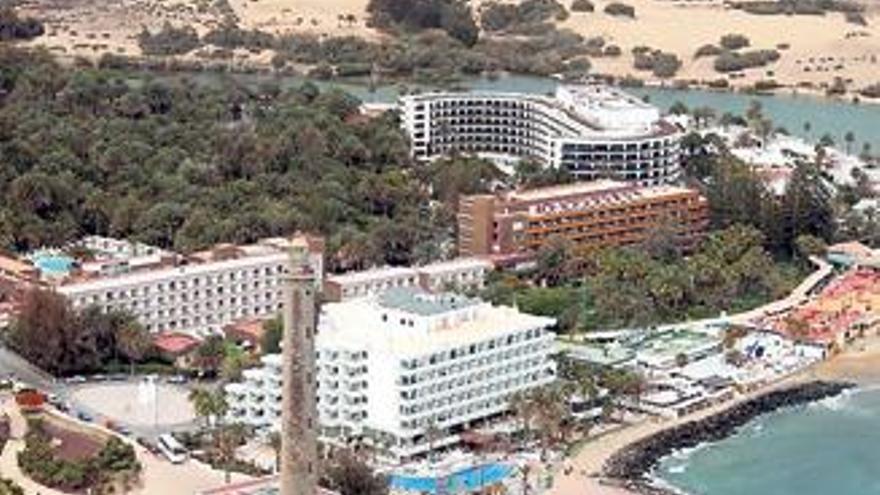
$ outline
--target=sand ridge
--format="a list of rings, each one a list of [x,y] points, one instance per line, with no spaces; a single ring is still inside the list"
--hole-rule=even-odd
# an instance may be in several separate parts
[[[824,16],[759,16],[728,8],[718,0],[623,0],[636,9],[636,19],[609,16],[601,11],[612,0],[595,0],[596,11],[591,13],[572,12],[558,27],[572,30],[588,38],[598,36],[622,48],[624,54],[617,58],[592,58],[595,71],[620,76],[631,75],[650,79],[650,74],[633,70],[631,49],[638,46],[648,46],[677,54],[684,64],[676,78],[708,81],[725,77],[713,69],[711,58],[694,59],[693,54],[702,44],[715,43],[725,34],[738,33],[749,37],[753,49],[776,49],[781,43],[791,47],[783,50],[781,60],[772,66],[747,70],[731,82],[738,87],[769,79],[788,85],[807,83],[817,86],[830,84],[837,77],[852,81],[851,88],[858,89],[880,81],[880,16],[872,6],[867,13],[868,26],[859,26],[846,22],[842,14],[830,13]],[[319,36],[357,36],[377,41],[382,35],[367,25],[366,0],[113,0],[106,2],[95,0],[30,0],[19,8],[25,14],[45,19],[48,33],[30,43],[44,46],[61,56],[83,56],[94,59],[105,53],[140,55],[136,37],[143,28],[157,30],[166,22],[176,25],[190,25],[202,34],[223,22],[226,4],[233,11],[244,28],[258,29],[276,34],[307,33]],[[271,59],[271,51],[256,55],[238,50],[233,60],[267,65]],[[183,58],[198,59],[210,49],[189,54]],[[486,0],[473,0],[472,6],[476,12]],[[562,0],[565,6],[570,7],[570,0]]]

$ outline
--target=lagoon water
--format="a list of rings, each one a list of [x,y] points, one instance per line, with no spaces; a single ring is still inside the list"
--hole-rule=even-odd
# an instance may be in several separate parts
[[[815,141],[827,132],[842,148],[846,132],[853,132],[855,140],[851,151],[859,152],[864,142],[870,142],[873,151],[880,151],[880,103],[855,103],[831,100],[807,95],[754,95],[697,89],[681,90],[658,88],[631,88],[626,90],[644,98],[665,110],[680,100],[690,108],[705,106],[715,109],[718,115],[727,112],[742,116],[753,100],[760,101],[765,113],[772,118],[776,126],[783,127],[793,134]],[[553,91],[558,83],[556,79],[511,75],[494,79],[478,78],[461,81],[460,87],[475,90],[485,90],[533,93],[548,93]],[[330,83],[356,95],[364,101],[389,103],[395,100],[400,88],[396,86],[382,86],[371,92],[361,85]],[[810,131],[804,130],[805,123],[810,123]]]
[[[744,426],[738,434],[722,441],[668,457],[658,467],[655,474],[673,487],[692,495],[880,495],[880,388],[855,391],[806,406],[777,412],[760,418]]]
[[[856,139],[851,150],[858,153],[865,142],[870,143],[873,152],[880,152],[880,103],[868,103],[854,104],[850,102],[830,100],[806,95],[754,95],[698,89],[682,90],[659,88],[629,88],[629,92],[645,98],[665,110],[677,101],[681,101],[691,108],[705,106],[712,108],[720,115],[725,112],[742,115],[754,99],[761,102],[766,115],[772,118],[776,126],[783,127],[792,134],[816,141],[827,132],[842,148],[846,132],[853,132]],[[453,86],[462,89],[518,92],[540,94],[552,93],[560,82],[556,79],[530,76],[505,75],[497,78],[478,77],[462,80]],[[330,82],[314,81],[319,87],[341,89],[368,103],[394,103],[401,91],[429,89],[419,84],[381,84],[370,90],[364,80],[343,80]],[[301,77],[252,74],[225,74],[202,73],[185,77],[207,84],[230,80],[246,84],[256,84],[263,81],[275,81],[283,88],[289,88],[300,84],[305,80]],[[808,133],[803,127],[808,121],[811,127]]]

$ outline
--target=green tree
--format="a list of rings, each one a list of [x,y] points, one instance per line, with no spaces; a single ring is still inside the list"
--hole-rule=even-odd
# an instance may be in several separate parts
[[[134,367],[135,363],[143,359],[146,355],[153,347],[153,342],[148,333],[140,324],[133,320],[118,329],[116,336],[116,343],[118,348],[126,357],[129,361],[132,375],[134,372]]]
[[[384,476],[377,474],[355,454],[349,450],[336,450],[322,472],[323,485],[342,495],[388,495],[390,486]]]
[[[846,149],[846,153],[849,154],[851,149],[852,144],[855,142],[855,134],[851,131],[847,131],[844,136],[845,145]]]
[[[221,389],[214,391],[203,388],[195,388],[190,391],[188,398],[193,407],[194,412],[197,417],[203,420],[206,426],[210,427],[225,416],[228,410],[229,406],[224,393]]]
[[[283,322],[279,315],[274,317],[263,322],[263,333],[261,343],[261,351],[265,354],[276,354],[281,352],[281,345],[280,345],[283,335]]]

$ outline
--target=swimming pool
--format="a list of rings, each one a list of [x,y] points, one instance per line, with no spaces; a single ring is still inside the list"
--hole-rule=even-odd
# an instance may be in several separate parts
[[[432,494],[472,492],[499,482],[509,476],[514,469],[511,465],[495,463],[491,463],[458,471],[448,476],[434,477],[424,477],[400,475],[391,475],[389,482],[392,489],[417,493],[427,493]]]
[[[33,263],[42,273],[48,276],[62,276],[68,274],[74,262],[73,258],[65,255],[55,254],[38,254],[33,256]]]

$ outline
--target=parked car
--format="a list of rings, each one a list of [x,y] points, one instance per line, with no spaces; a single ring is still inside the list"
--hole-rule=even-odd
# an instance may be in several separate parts
[[[187,383],[188,380],[186,376],[178,374],[179,375],[174,375],[167,378],[167,383],[172,384],[183,384]]]
[[[66,383],[71,384],[79,384],[84,383],[86,382],[86,378],[81,375],[77,375],[66,378]]]
[[[77,414],[78,419],[85,422],[92,422],[95,418],[90,414],[84,411],[79,411]]]

